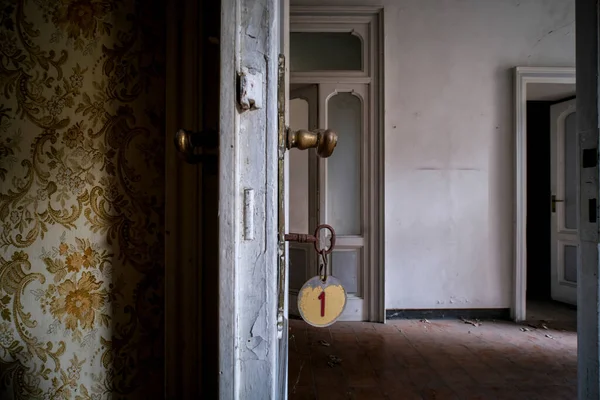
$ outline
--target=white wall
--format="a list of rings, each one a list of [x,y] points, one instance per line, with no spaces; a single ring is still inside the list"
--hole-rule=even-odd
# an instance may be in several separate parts
[[[513,230],[514,164],[512,66],[575,66],[574,0],[390,0],[381,2],[329,0],[328,4],[379,5],[384,6],[385,66],[385,206],[385,308],[490,308],[511,306],[513,263]],[[291,1],[303,5],[319,3],[314,1]]]

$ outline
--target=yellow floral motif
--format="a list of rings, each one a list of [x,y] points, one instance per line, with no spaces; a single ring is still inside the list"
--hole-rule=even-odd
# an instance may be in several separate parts
[[[84,272],[79,281],[75,282],[68,279],[60,284],[57,288],[59,296],[52,301],[50,309],[53,315],[64,322],[67,329],[74,331],[80,327],[87,330],[92,328],[97,317],[102,315],[102,321],[107,325],[109,317],[101,314],[101,308],[105,303],[107,296],[107,292],[99,290],[103,282],[98,282],[94,276],[88,272]]]
[[[81,254],[77,253],[72,253],[71,255],[67,256],[66,261],[67,267],[69,272],[79,272],[82,267],[84,263],[84,258]]]
[[[65,243],[61,243],[59,246],[59,253],[60,255],[64,255],[68,253],[67,252],[69,248],[67,244]]]

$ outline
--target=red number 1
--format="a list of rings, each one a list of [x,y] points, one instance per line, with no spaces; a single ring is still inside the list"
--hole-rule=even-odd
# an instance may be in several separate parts
[[[325,315],[325,292],[323,291],[318,297],[319,300],[321,300],[321,317],[324,317]]]

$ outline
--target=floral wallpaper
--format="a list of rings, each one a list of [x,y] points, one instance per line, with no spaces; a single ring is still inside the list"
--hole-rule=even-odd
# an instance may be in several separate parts
[[[159,0],[0,0],[0,399],[145,399],[162,397],[164,361],[163,349],[164,211],[164,4]]]

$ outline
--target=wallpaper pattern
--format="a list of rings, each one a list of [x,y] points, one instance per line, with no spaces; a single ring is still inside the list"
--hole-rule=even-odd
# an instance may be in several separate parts
[[[0,399],[80,399],[157,398],[163,390],[164,264],[163,228],[164,190],[164,4],[157,0],[0,0]]]

